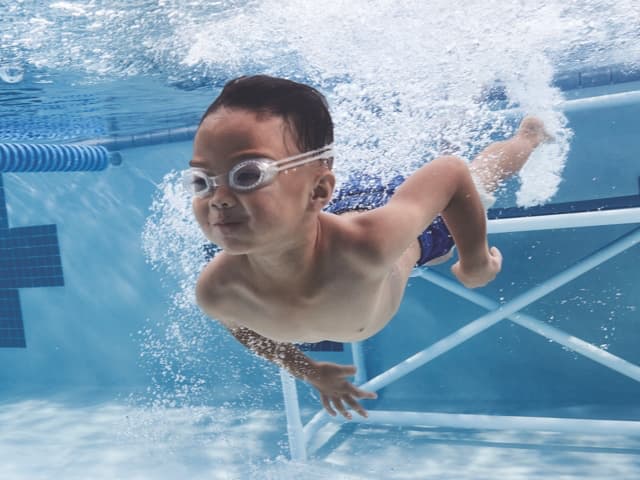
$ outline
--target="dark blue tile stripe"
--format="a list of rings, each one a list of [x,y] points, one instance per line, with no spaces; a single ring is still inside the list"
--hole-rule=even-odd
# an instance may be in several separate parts
[[[630,82],[640,81],[640,66],[623,64],[595,68],[588,70],[577,70],[562,72],[555,76],[553,80],[553,85],[563,91],[568,91],[591,87],[595,87],[619,84]],[[483,101],[492,102],[503,102],[509,99],[504,86],[498,84],[487,88],[482,97]]]
[[[26,235],[33,236],[37,236],[39,235],[44,236],[57,235],[57,228],[55,224],[50,224],[48,225],[41,225],[21,227],[11,228],[8,233],[8,238],[21,238]]]
[[[9,229],[2,176],[0,174],[0,348],[25,348],[26,344],[18,288],[62,286],[64,283],[56,225],[41,225],[13,228]]]
[[[344,348],[343,343],[328,341],[324,341],[316,343],[304,343],[298,345],[299,349],[303,351],[325,351],[342,352]]]
[[[8,222],[4,190],[3,179],[2,175],[0,173],[0,237],[2,234],[1,229],[8,229]]]
[[[26,345],[19,298],[19,294],[17,290],[0,290],[0,348],[25,348]]]
[[[59,248],[55,225],[24,227],[8,230],[8,234],[4,239],[0,239],[0,288],[14,289],[31,287],[52,286],[60,286],[64,284]]]
[[[592,87],[636,81],[640,80],[640,67],[632,65],[613,65],[611,66],[599,67],[588,70],[565,72],[558,75],[554,80],[554,84],[559,88],[566,91],[571,89]]]

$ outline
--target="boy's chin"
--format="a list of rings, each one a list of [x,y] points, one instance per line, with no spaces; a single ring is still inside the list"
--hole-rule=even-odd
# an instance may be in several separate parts
[[[213,243],[217,245],[222,251],[229,255],[242,255],[246,254],[251,253],[251,248],[244,244],[239,244],[234,242],[230,242],[226,241],[222,242],[218,239],[218,241],[212,239],[208,239]]]
[[[234,249],[221,247],[222,251],[226,253],[225,254],[234,256],[243,255],[250,253],[250,251],[246,250],[238,249]]]

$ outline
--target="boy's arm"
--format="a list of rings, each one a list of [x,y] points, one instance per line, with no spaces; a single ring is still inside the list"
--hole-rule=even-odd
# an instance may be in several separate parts
[[[330,415],[335,416],[337,409],[345,418],[352,418],[346,408],[345,403],[361,415],[366,417],[366,412],[356,399],[367,398],[376,398],[376,394],[372,392],[367,392],[357,388],[349,382],[346,378],[355,374],[357,370],[352,366],[344,366],[327,362],[316,362],[305,355],[293,344],[273,341],[239,324],[228,321],[229,315],[225,315],[224,310],[232,307],[226,304],[228,297],[214,280],[216,267],[211,262],[202,273],[196,285],[196,297],[199,305],[207,315],[220,321],[238,341],[255,353],[285,369],[294,376],[311,384],[320,392],[322,404]]]
[[[289,371],[292,375],[311,384],[320,392],[322,404],[330,415],[335,416],[337,410],[345,417],[350,419],[351,415],[346,409],[344,402],[364,417],[368,415],[356,399],[363,398],[376,398],[376,394],[358,389],[345,379],[355,374],[356,370],[354,366],[346,366],[325,362],[316,362],[302,353],[296,346],[290,343],[276,342],[260,335],[246,327],[228,328],[233,336],[241,343],[258,355]]]
[[[440,213],[454,239],[460,260],[452,269],[461,282],[469,287],[481,286],[492,280],[501,268],[501,255],[495,247],[489,250],[486,235],[486,221],[484,209],[466,163],[462,159],[455,157],[439,157],[416,171],[403,182],[386,205],[353,217],[353,221],[359,223],[366,231],[365,237],[371,239],[381,262],[394,262],[433,220]]]
[[[228,328],[231,334],[242,344],[250,350],[260,356],[286,370],[300,380],[309,381],[317,375],[317,365],[313,360],[302,353],[295,345],[290,343],[276,342],[260,335],[250,329],[243,327]]]
[[[233,336],[241,343],[258,355],[289,371],[292,375],[311,384],[320,392],[322,404],[330,415],[335,416],[337,410],[344,416],[350,419],[351,415],[346,409],[344,402],[365,418],[368,415],[356,399],[363,398],[376,398],[376,394],[358,389],[345,379],[355,374],[356,370],[354,366],[346,366],[325,362],[316,362],[302,353],[296,346],[290,343],[276,342],[260,335],[245,327],[229,328]]]

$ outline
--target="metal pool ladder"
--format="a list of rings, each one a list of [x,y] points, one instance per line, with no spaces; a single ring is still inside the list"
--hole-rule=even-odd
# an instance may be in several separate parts
[[[353,361],[358,373],[354,383],[364,390],[376,391],[399,379],[501,321],[507,319],[640,383],[640,367],[533,317],[519,312],[533,302],[640,242],[640,226],[634,229],[540,284],[504,304],[499,304],[490,298],[471,290],[436,272],[425,268],[415,269],[413,275],[424,279],[486,309],[487,313],[373,378],[367,380],[362,345],[358,342],[352,344]],[[351,422],[397,426],[427,426],[478,429],[567,432],[578,433],[640,435],[640,421],[630,421],[512,416],[458,414],[426,412],[369,410],[368,418],[355,417]],[[634,201],[635,206],[623,208],[488,220],[488,233],[501,233],[628,224],[640,224],[640,205]],[[322,409],[305,425],[302,424],[295,380],[288,372],[280,370],[284,396],[291,460],[301,462],[306,460],[309,444],[318,431],[329,422],[343,422],[338,418],[331,417]]]

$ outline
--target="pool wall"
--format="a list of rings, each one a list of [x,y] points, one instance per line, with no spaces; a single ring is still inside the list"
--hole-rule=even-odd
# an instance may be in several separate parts
[[[141,233],[156,182],[184,156],[190,145],[184,143],[124,152],[127,163],[101,172],[4,174],[4,187],[10,228],[27,227],[50,223],[56,226],[65,286],[20,289],[20,304],[27,348],[0,348],[3,365],[12,365],[0,371],[0,382],[10,388],[16,388],[123,387],[144,384],[147,380],[139,367],[139,345],[134,336],[144,325],[147,318],[160,319],[166,314],[168,292],[145,261],[141,246]]]
[[[205,380],[212,398],[232,401],[253,385],[251,396],[257,403],[281,404],[276,369],[249,355],[217,325],[212,325],[206,351],[190,354],[207,356],[207,361],[173,369],[165,367],[171,346],[157,347],[158,359],[143,358],[144,331],[156,331],[159,339],[170,323],[181,321],[172,309],[171,296],[180,287],[175,279],[155,271],[146,263],[141,244],[141,235],[157,185],[169,170],[183,168],[192,151],[189,141],[121,150],[123,163],[101,172],[3,174],[8,229],[54,224],[63,276],[57,285],[19,289],[19,313],[24,332],[25,348],[0,348],[0,382],[6,395],[38,394],[79,389],[125,393],[144,390],[154,382],[165,383],[170,390],[175,380],[163,376],[193,375]],[[379,404],[385,407],[508,413],[590,405],[603,409],[610,416],[628,416],[640,392],[639,385],[506,321],[501,323],[381,392]],[[525,309],[529,314],[605,348],[636,364],[640,363],[640,253],[637,246]],[[640,101],[611,106],[603,102],[590,108],[566,109],[570,124],[575,133],[560,189],[551,204],[640,195],[640,139],[635,126],[640,115]],[[478,291],[497,301],[507,301],[635,226],[619,226],[491,235],[490,241],[504,251],[504,270],[495,282]],[[380,372],[482,314],[482,310],[419,279],[412,279],[399,314],[383,332],[364,343],[369,377]],[[312,352],[317,358],[351,364],[348,344],[342,352]],[[605,94],[604,87],[581,88],[567,98]],[[319,403],[310,388],[301,387],[302,404],[317,407]],[[232,369],[221,376],[218,368],[233,358]],[[514,199],[507,194],[498,206],[509,207]],[[628,81],[626,90],[637,91],[640,87]],[[447,275],[449,264],[436,269]]]

